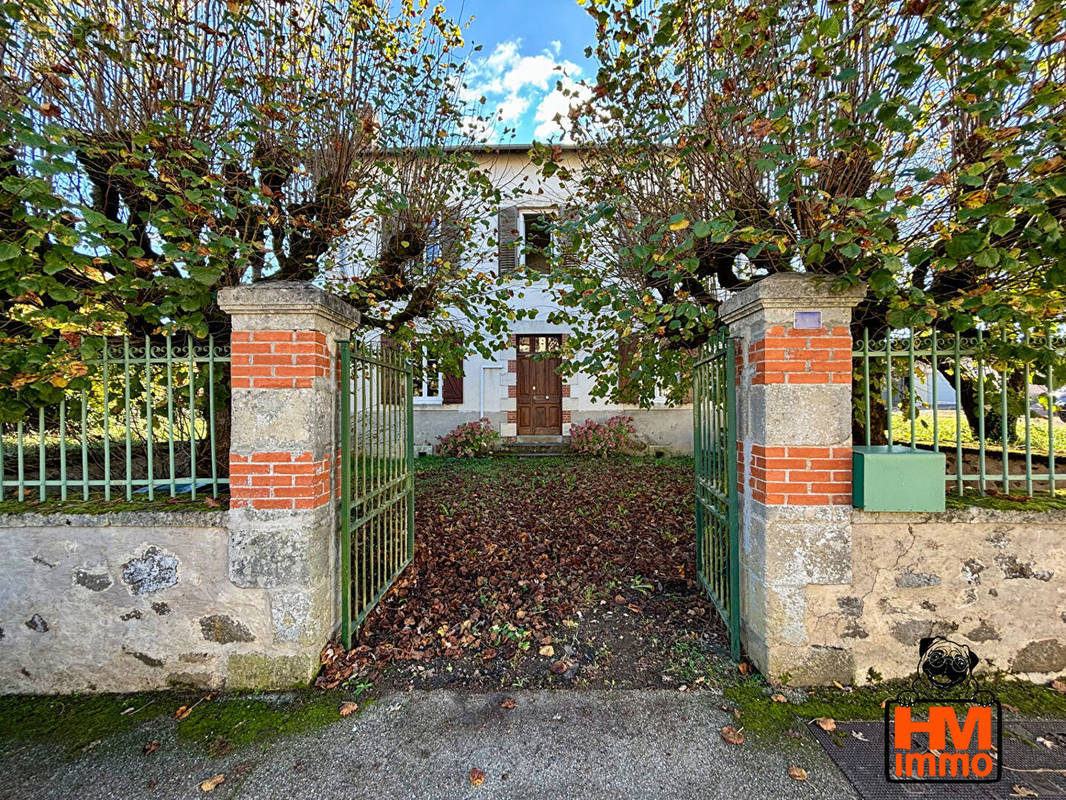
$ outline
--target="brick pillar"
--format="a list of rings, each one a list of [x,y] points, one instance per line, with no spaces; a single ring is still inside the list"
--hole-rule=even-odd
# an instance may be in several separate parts
[[[738,471],[741,555],[741,601],[742,641],[749,656],[764,674],[776,679],[786,675],[797,685],[852,680],[852,655],[843,649],[810,646],[807,631],[807,585],[851,582],[851,310],[865,294],[861,286],[838,294],[804,274],[772,275],[724,301],[720,314],[737,342]]]
[[[274,641],[263,643],[260,654],[230,656],[229,686],[280,686],[308,681],[318,669],[318,651],[332,634],[339,618],[336,560],[336,499],[339,491],[337,341],[347,339],[359,320],[358,312],[339,299],[307,283],[269,282],[225,289],[219,293],[219,306],[231,316],[232,425],[230,459],[230,580],[238,586],[266,588],[270,600]]]

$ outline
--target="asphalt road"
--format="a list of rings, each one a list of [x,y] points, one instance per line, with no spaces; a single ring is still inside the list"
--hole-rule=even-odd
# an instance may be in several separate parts
[[[103,741],[84,754],[73,756],[50,744],[19,745],[0,752],[0,798],[278,798],[448,798],[584,798],[752,799],[793,798],[855,798],[854,791],[812,737],[767,741],[751,736],[740,746],[725,743],[718,732],[734,718],[719,708],[721,699],[711,692],[684,694],[666,691],[561,691],[511,692],[517,703],[513,710],[500,708],[501,694],[468,694],[443,691],[391,694],[357,714],[310,733],[284,738],[266,746],[250,747],[213,760],[197,746],[176,740],[171,722],[161,719]],[[199,783],[219,772],[227,777],[208,795]],[[788,777],[789,766],[805,768],[808,778],[804,783]],[[153,738],[160,739],[161,749],[147,757],[142,745]],[[470,783],[472,767],[485,773],[481,786]]]

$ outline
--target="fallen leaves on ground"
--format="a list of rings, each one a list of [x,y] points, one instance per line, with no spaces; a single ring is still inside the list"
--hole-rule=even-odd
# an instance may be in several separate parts
[[[146,755],[150,755],[155,752],[159,750],[161,746],[159,740],[155,739],[143,745],[143,753]]]
[[[355,702],[349,701],[341,704],[339,711],[340,716],[346,717],[354,713],[358,710],[358,704]]]
[[[789,777],[797,781],[806,781],[808,777],[806,770],[801,767],[793,765],[788,768],[788,773]]]
[[[218,786],[225,781],[225,776],[222,774],[217,774],[212,777],[207,779],[200,783],[200,789],[204,792],[211,792]]]
[[[836,724],[834,718],[824,717],[814,718],[813,722],[819,726],[823,731],[830,732],[836,730]]]
[[[1066,682],[1056,679],[1051,681],[1051,688],[1058,693],[1062,694],[1066,692]]]
[[[511,710],[516,707],[516,702],[514,698],[510,697],[505,697],[500,704],[501,708]]]
[[[475,767],[476,768],[471,768],[468,775],[469,781],[475,787],[481,786],[485,780],[485,773],[481,770]]]
[[[180,721],[188,717],[191,712],[191,708],[183,705],[179,707],[175,713],[175,719]]]
[[[367,675],[394,661],[428,661],[435,658],[457,659],[474,652],[483,661],[513,658],[527,642],[541,642],[573,619],[575,613],[591,606],[589,590],[609,591],[621,575],[638,576],[654,590],[698,594],[695,578],[691,467],[683,464],[646,464],[628,461],[574,459],[549,465],[500,463],[475,470],[467,466],[444,466],[416,476],[416,548],[414,560],[363,624],[358,646],[346,653],[335,641],[322,650],[323,671],[316,685],[332,689],[355,674]],[[606,596],[623,608],[638,604],[617,589]],[[557,649],[545,643],[540,652],[552,658]]]
[[[550,645],[546,645],[541,647],[539,651],[539,655],[546,657],[550,657],[554,656],[554,648]]]
[[[783,694],[779,693],[775,693],[771,695],[771,701],[779,703],[787,703],[787,698]]]
[[[732,725],[729,725],[722,727],[720,732],[722,739],[731,744],[740,745],[744,743],[745,738],[742,732]]]

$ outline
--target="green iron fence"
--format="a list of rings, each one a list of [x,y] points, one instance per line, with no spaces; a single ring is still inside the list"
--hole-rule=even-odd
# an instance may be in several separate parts
[[[737,462],[735,347],[726,330],[722,328],[702,349],[695,362],[693,391],[696,518],[696,562],[698,579],[707,591],[728,629],[732,658],[740,658],[739,553]]]
[[[22,420],[0,424],[0,500],[45,501],[51,497],[64,500],[101,495],[108,501],[116,495],[154,500],[157,494],[170,495],[208,493],[215,497],[228,486],[228,460],[218,457],[219,444],[216,411],[228,420],[228,341],[198,340],[183,335],[155,339],[107,338],[85,340],[81,346],[88,372],[68,389],[57,404],[28,411]]]
[[[355,342],[340,342],[341,406],[341,531],[342,641],[350,649],[353,635],[411,560],[414,552],[413,415],[413,372],[410,362],[398,348]]]
[[[959,496],[972,489],[983,495],[991,491],[1009,495],[1020,489],[1029,496],[1039,492],[1055,493],[1066,477],[1062,461],[1066,453],[1066,365],[1066,338],[1043,331],[1040,335],[1014,330],[981,330],[967,335],[931,330],[895,330],[873,338],[867,329],[854,352],[855,416],[867,444],[891,444],[944,452],[947,462],[946,487]]]

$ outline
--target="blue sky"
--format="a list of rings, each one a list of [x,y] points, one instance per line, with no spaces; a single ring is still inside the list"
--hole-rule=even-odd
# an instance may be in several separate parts
[[[534,140],[558,139],[565,134],[552,119],[558,112],[564,116],[571,101],[556,90],[558,80],[575,89],[581,81],[595,78],[595,64],[584,56],[584,49],[594,42],[595,25],[591,17],[573,0],[468,0],[461,2],[445,3],[450,15],[458,19],[474,18],[466,33],[467,41],[484,46],[482,51],[472,55],[468,81],[470,96],[474,98],[487,97],[490,108],[503,114],[503,125],[519,129],[513,141],[524,143]]]

